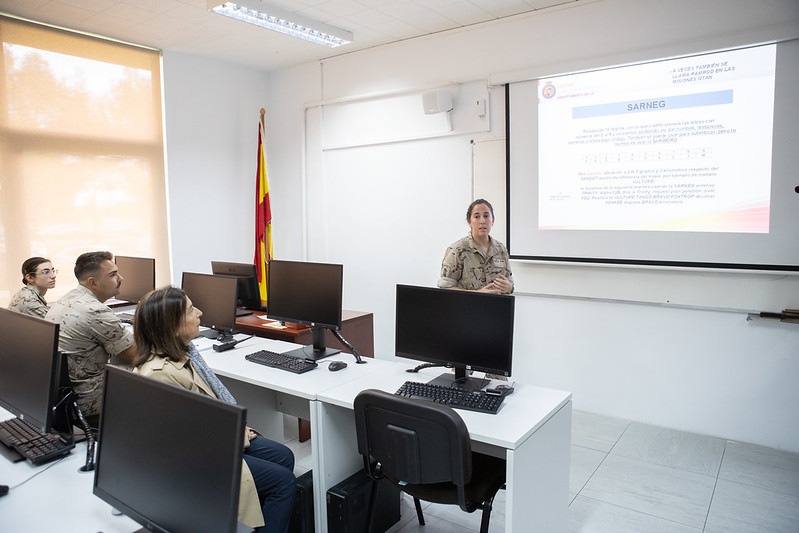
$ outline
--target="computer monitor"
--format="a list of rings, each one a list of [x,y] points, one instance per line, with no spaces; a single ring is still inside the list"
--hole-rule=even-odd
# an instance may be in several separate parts
[[[248,309],[259,310],[265,310],[262,303],[257,275],[256,265],[245,263],[224,262],[218,261],[211,261],[212,275],[217,275],[228,276],[237,278],[238,284],[238,305]]]
[[[116,299],[134,303],[138,303],[143,296],[155,289],[155,259],[151,258],[120,256],[115,256],[115,260],[119,273],[123,277],[123,281]]]
[[[62,363],[58,350],[59,324],[6,309],[0,307],[0,406],[45,432],[56,432],[68,437],[72,436],[71,417],[67,414],[70,406],[61,402],[68,384],[66,362]]]
[[[242,464],[246,408],[230,404],[109,365],[106,369],[103,408],[101,416],[93,494],[145,527],[141,531],[180,533],[227,533],[236,531]]]
[[[201,325],[211,329],[202,332],[201,336],[223,340],[230,340],[235,330],[237,291],[237,282],[236,278],[205,274],[184,272],[182,278],[182,288],[191,300],[194,306],[202,310]]]
[[[511,376],[515,301],[514,296],[403,285],[396,285],[396,330],[395,340],[396,356],[432,363],[454,368],[455,374],[446,373],[431,382],[445,386],[472,389],[481,389],[490,381],[470,376],[467,372],[471,370],[506,376]]]
[[[340,351],[326,347],[325,329],[336,330],[341,329],[342,305],[343,266],[339,264],[318,263],[280,260],[270,260],[268,264],[267,279],[267,316],[272,319],[302,324],[311,327],[313,344],[287,353],[295,356],[315,360],[335,354]]]

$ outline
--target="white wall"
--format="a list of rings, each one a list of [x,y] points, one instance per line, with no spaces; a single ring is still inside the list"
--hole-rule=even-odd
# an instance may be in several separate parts
[[[268,105],[269,76],[265,73],[180,53],[164,52],[164,69],[167,175],[170,217],[173,283],[180,286],[182,272],[210,273],[210,260],[252,262],[254,257],[254,216],[259,109]]]
[[[396,282],[434,285],[445,246],[465,233],[464,210],[472,195],[470,141],[504,137],[503,100],[496,90],[491,91],[491,127],[486,133],[445,135],[435,138],[332,150],[321,150],[324,122],[319,104],[407,92],[480,79],[499,83],[536,74],[547,74],[799,36],[799,3],[792,0],[756,2],[717,0],[691,1],[585,0],[542,12],[349,54],[271,75],[271,106],[283,110],[270,125],[272,133],[287,137],[280,151],[270,153],[271,188],[280,192],[278,237],[275,246],[286,256],[341,262],[345,264],[345,307],[375,312],[377,356],[388,357],[393,353],[393,292]],[[799,389],[789,381],[799,370],[799,326],[789,324],[746,321],[746,314],[718,308],[692,308],[619,301],[543,297],[518,295],[514,377],[519,380],[573,391],[575,408],[791,450],[799,452],[799,432],[792,406],[799,402]],[[537,280],[533,292],[547,292],[546,287],[587,279],[601,284],[600,270],[583,267],[517,265],[521,278]],[[660,276],[656,272],[643,277],[654,285],[688,276],[695,285],[707,273],[684,273]],[[793,307],[799,307],[799,282],[794,278],[780,284],[781,291],[793,292]],[[714,284],[719,277],[734,291],[734,277],[711,274]],[[611,274],[623,281],[624,270]]]

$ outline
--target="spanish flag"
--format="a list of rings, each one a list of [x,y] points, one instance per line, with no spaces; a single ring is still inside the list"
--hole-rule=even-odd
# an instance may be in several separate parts
[[[256,192],[255,241],[255,261],[262,303],[266,305],[267,297],[267,265],[269,260],[273,258],[273,246],[271,232],[271,211],[269,195],[267,162],[264,145],[265,137],[265,111],[262,107],[260,111],[260,116],[258,135],[258,152]]]

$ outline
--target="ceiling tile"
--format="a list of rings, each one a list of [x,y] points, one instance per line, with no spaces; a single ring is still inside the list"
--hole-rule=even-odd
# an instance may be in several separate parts
[[[0,11],[27,18],[125,41],[163,49],[210,57],[267,71],[334,56],[360,49],[461,27],[550,6],[580,0],[265,0],[266,2],[340,28],[355,32],[355,42],[339,48],[330,49],[214,14],[207,10],[206,0],[0,0]]]

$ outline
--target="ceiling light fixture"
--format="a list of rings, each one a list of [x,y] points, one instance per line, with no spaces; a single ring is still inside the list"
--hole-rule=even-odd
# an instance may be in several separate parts
[[[276,31],[314,43],[330,47],[335,47],[347,44],[353,41],[353,36],[351,32],[308,19],[296,14],[286,13],[279,9],[257,0],[239,0],[235,2],[221,2],[217,0],[207,0],[207,7],[209,11],[238,20]]]

